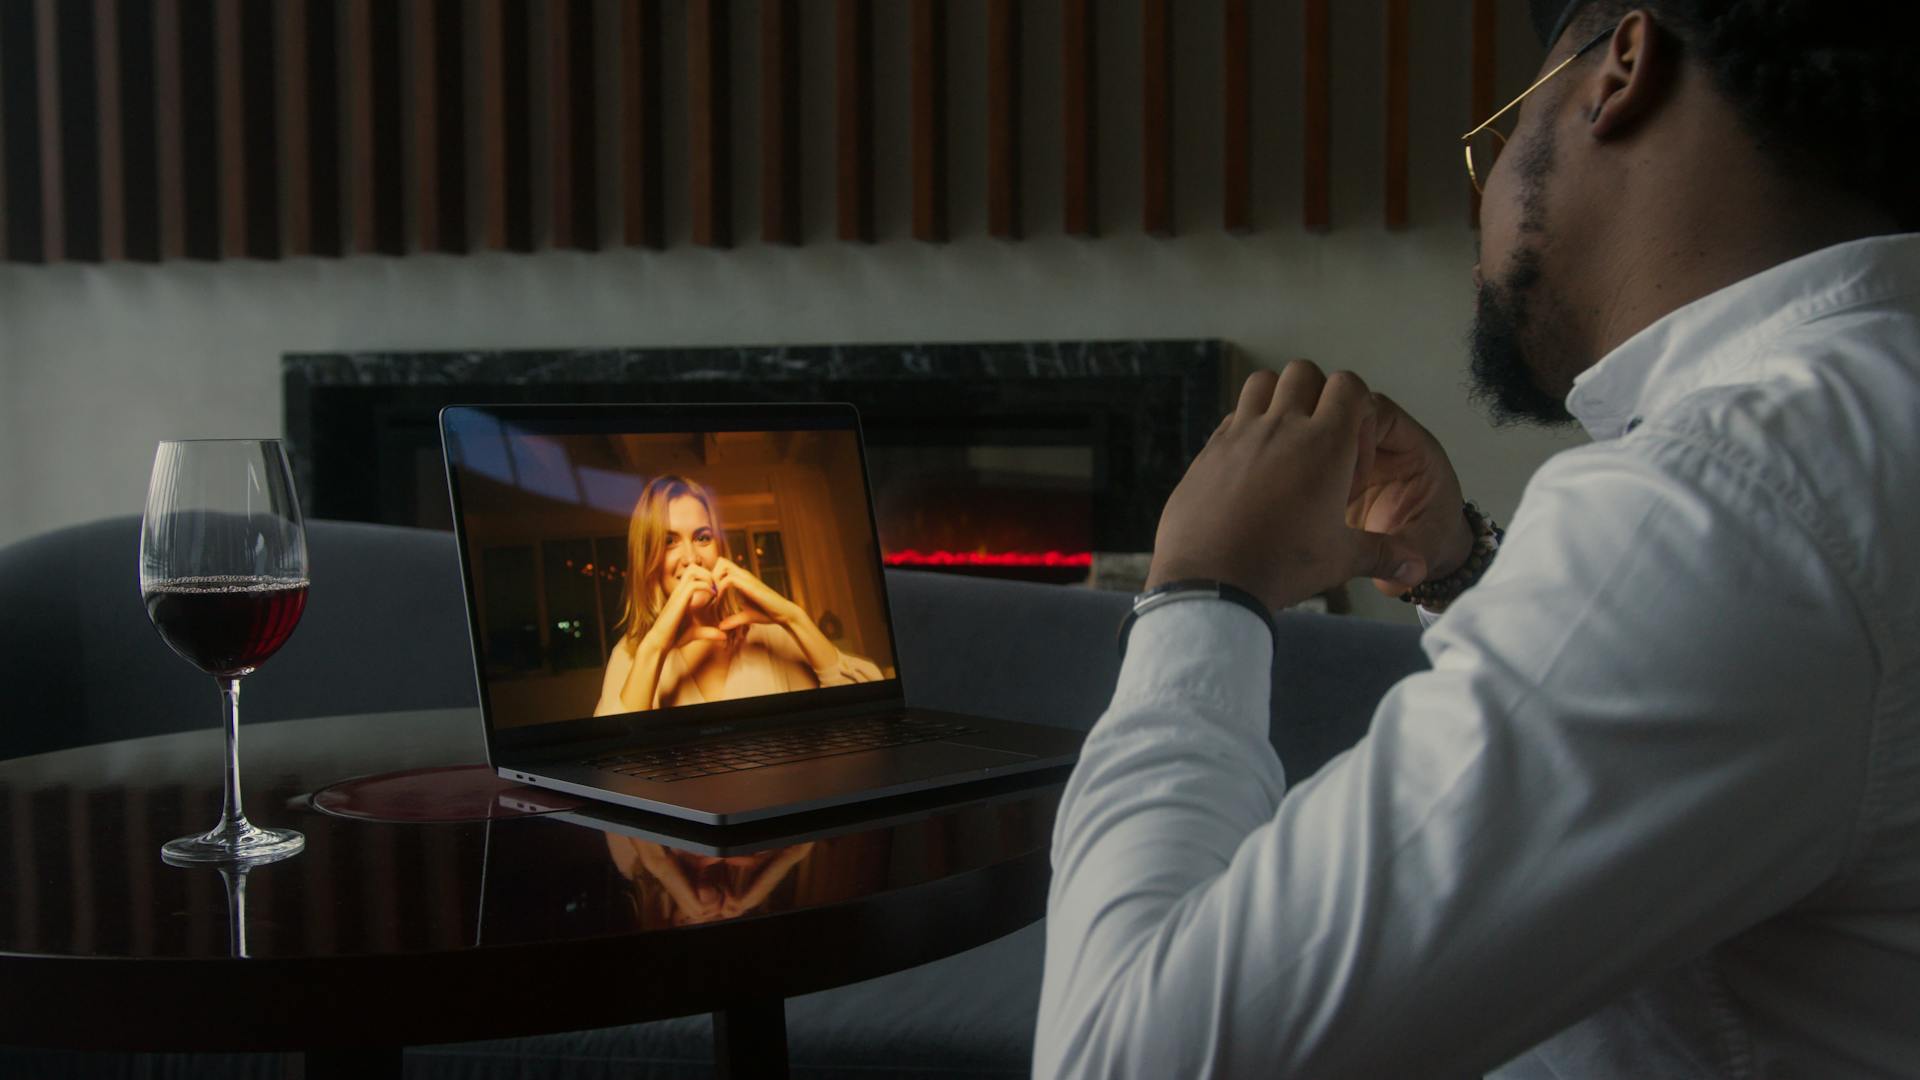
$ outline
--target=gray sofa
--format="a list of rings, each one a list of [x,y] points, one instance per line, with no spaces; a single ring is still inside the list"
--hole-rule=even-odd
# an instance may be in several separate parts
[[[0,551],[0,661],[9,691],[0,758],[137,735],[208,727],[217,716],[210,682],[173,656],[149,628],[136,591],[137,518],[125,517],[54,532]],[[248,722],[340,713],[471,705],[474,693],[453,539],[446,533],[314,520],[308,524],[314,589],[302,626],[244,702]],[[1120,594],[888,570],[900,665],[911,702],[1085,730],[1107,704],[1117,669],[1113,632],[1128,600]],[[1037,924],[986,946],[910,971],[789,1001],[787,1015],[794,1076],[1018,1077],[1028,1075],[1044,927]],[[1273,741],[1293,780],[1303,778],[1357,739],[1386,688],[1425,664],[1413,628],[1345,618],[1287,613],[1278,620],[1279,644],[1273,668]],[[406,1073],[421,1077],[711,1077],[710,1021],[703,1016],[570,1034],[409,1049]],[[278,1076],[280,1062],[267,1056],[150,1055],[135,1057],[0,1049],[0,1076]]]

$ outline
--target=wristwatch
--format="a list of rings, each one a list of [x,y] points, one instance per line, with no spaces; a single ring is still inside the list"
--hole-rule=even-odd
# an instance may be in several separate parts
[[[1266,627],[1270,635],[1277,637],[1274,619],[1271,612],[1262,601],[1249,592],[1236,586],[1211,579],[1184,579],[1162,584],[1138,594],[1133,598],[1132,606],[1119,625],[1117,642],[1120,655],[1124,659],[1128,639],[1135,622],[1145,613],[1159,607],[1184,600],[1217,599],[1236,604],[1255,614]]]

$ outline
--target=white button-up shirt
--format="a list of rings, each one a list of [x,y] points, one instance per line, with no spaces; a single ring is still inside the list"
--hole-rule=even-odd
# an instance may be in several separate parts
[[[1920,1074],[1920,575],[1920,235],[1845,243],[1781,265],[1686,306],[1634,336],[1579,379],[1567,405],[1597,441],[1555,456],[1533,477],[1490,572],[1422,638],[1433,667],[1392,688],[1360,743],[1290,791],[1269,740],[1269,637],[1250,612],[1210,599],[1167,604],[1136,624],[1111,707],[1092,730],[1059,811],[1035,1072],[1040,1077],[1455,1077],[1823,1077]]]

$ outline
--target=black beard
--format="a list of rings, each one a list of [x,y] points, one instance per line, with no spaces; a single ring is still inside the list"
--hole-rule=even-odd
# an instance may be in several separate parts
[[[1569,358],[1565,331],[1569,322],[1567,307],[1550,288],[1543,290],[1539,241],[1548,235],[1544,186],[1556,163],[1553,128],[1546,124],[1537,131],[1515,164],[1520,190],[1522,244],[1500,280],[1483,280],[1477,292],[1475,319],[1470,335],[1470,396],[1486,407],[1497,426],[1528,424],[1552,428],[1574,422],[1562,398],[1542,387],[1540,377],[1549,361]]]
[[[1484,281],[1477,292],[1475,318],[1469,339],[1471,397],[1486,408],[1497,426],[1528,425],[1557,428],[1574,422],[1562,399],[1540,387],[1523,341],[1530,338],[1537,347],[1544,335],[1532,331],[1532,301],[1540,280],[1538,251],[1528,246],[1519,252],[1500,282]]]

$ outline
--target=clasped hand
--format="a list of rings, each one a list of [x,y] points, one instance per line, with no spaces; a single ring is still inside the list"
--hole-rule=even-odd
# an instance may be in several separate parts
[[[1327,376],[1311,362],[1294,361],[1283,372],[1257,371],[1244,385],[1235,409],[1225,417],[1167,501],[1157,532],[1147,586],[1194,577],[1222,581],[1247,590],[1277,610],[1356,577],[1371,577],[1382,591],[1396,594],[1463,563],[1473,540],[1461,514],[1460,485],[1444,452],[1427,431],[1351,372]]]
[[[697,639],[725,643],[730,632],[753,623],[782,623],[789,620],[792,604],[746,569],[722,556],[711,569],[691,563],[681,570],[663,611],[663,623],[667,623],[675,648]],[[690,617],[693,612],[718,601],[730,592],[743,600],[740,611],[710,625],[697,622]]]

